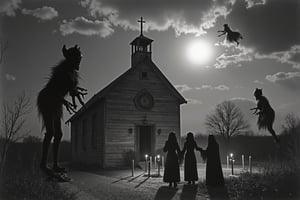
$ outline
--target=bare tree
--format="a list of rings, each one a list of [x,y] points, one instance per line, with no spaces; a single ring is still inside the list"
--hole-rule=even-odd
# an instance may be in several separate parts
[[[1,115],[0,126],[0,140],[1,144],[0,149],[0,175],[2,175],[4,168],[6,160],[8,150],[11,144],[18,141],[23,139],[24,137],[28,135],[28,132],[24,131],[24,127],[26,119],[26,115],[30,112],[30,101],[29,96],[28,98],[24,92],[22,94],[17,97],[17,98],[12,104],[4,103],[3,104]]]
[[[205,123],[205,125],[207,129],[210,134],[218,134],[222,136],[228,141],[229,141],[231,137],[235,136],[247,131],[249,127],[248,123],[244,120],[244,118],[243,114],[240,110],[233,102],[229,101],[223,101],[223,102],[217,105],[213,113],[209,114],[206,118]]]
[[[282,125],[284,135],[288,138],[286,147],[291,157],[299,157],[300,151],[300,119],[293,113],[288,113],[285,117],[285,123],[286,124]]]
[[[294,132],[299,124],[300,122],[299,118],[293,113],[288,113],[285,117],[285,123],[282,127],[285,133],[286,132]]]

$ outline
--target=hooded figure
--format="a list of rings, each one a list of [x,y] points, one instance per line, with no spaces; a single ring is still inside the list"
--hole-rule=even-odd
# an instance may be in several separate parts
[[[206,150],[202,150],[201,153],[203,159],[206,160],[206,185],[211,186],[224,186],[224,179],[222,169],[219,152],[219,146],[215,139],[216,138],[212,135],[209,135],[208,140],[208,146]]]

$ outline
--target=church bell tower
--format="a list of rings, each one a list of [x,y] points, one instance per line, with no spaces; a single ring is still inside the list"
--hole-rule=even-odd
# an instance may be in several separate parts
[[[148,38],[143,35],[143,23],[145,23],[145,22],[142,17],[141,18],[138,22],[141,23],[141,32],[139,36],[137,37],[130,43],[131,47],[131,67],[133,67],[140,62],[151,61],[151,51],[152,49],[151,44],[153,41],[153,40]]]

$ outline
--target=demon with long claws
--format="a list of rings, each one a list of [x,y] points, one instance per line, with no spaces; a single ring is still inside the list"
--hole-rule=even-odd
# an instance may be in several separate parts
[[[43,122],[43,126],[46,130],[45,136],[43,142],[43,150],[40,168],[46,172],[52,171],[47,167],[47,159],[49,146],[51,142],[52,138],[54,138],[53,151],[53,171],[58,172],[62,172],[66,170],[58,166],[58,155],[59,145],[63,134],[61,127],[61,120],[63,112],[63,105],[70,114],[75,113],[77,108],[76,101],[76,97],[82,106],[84,105],[83,98],[87,94],[87,90],[78,86],[78,71],[82,56],[80,49],[77,45],[68,49],[63,45],[62,52],[65,59],[61,61],[58,65],[52,68],[52,73],[45,87],[39,92],[37,100],[37,105],[39,114],[42,118]],[[68,93],[72,98],[72,103],[65,99]]]

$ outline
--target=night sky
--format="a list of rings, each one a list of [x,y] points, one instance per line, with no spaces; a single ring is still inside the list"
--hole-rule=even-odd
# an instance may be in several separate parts
[[[50,68],[55,65],[63,58],[61,50],[64,43],[68,47],[78,44],[81,48],[83,55],[80,72],[80,85],[89,90],[86,101],[125,71],[130,67],[130,42],[140,34],[140,26],[137,21],[142,15],[146,22],[144,26],[144,35],[154,40],[152,47],[152,57],[154,62],[171,82],[189,102],[181,107],[182,135],[188,131],[205,133],[204,120],[206,115],[211,112],[215,105],[225,100],[232,100],[240,107],[254,132],[263,135],[264,131],[258,132],[254,117],[248,109],[256,104],[253,94],[254,88],[261,88],[276,112],[275,131],[280,132],[286,114],[292,112],[300,116],[300,0],[294,0],[150,0],[50,0],[0,0],[0,40],[8,42],[8,48],[5,54],[0,70],[0,103],[11,101],[24,90],[31,98],[32,111],[28,118],[27,127],[33,135],[42,136],[40,132],[41,124],[38,120],[36,108],[36,98],[39,91],[45,84],[50,73]],[[218,37],[218,30],[223,30],[224,23],[229,24],[232,30],[240,32],[244,37],[239,46],[226,42],[224,37]],[[200,49],[189,49],[200,41],[206,44]],[[65,126],[64,139],[69,139],[69,129]],[[65,111],[64,121],[70,117]]]

